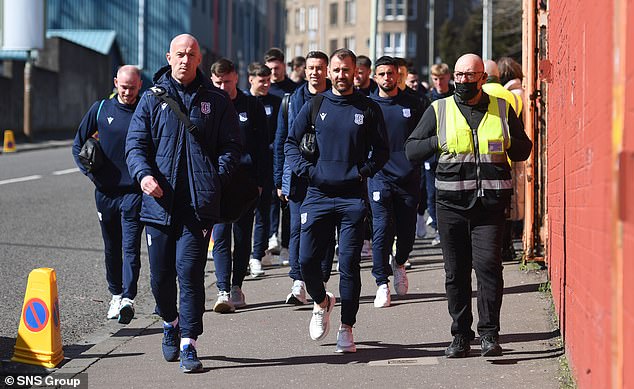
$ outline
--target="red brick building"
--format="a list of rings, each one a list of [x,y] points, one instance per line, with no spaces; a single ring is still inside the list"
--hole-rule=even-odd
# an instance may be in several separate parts
[[[630,0],[585,0],[563,1],[524,0],[524,85],[530,100],[525,120],[536,146],[534,155],[527,165],[527,196],[525,246],[529,258],[544,258],[548,265],[553,296],[568,359],[580,388],[634,388],[634,2]]]

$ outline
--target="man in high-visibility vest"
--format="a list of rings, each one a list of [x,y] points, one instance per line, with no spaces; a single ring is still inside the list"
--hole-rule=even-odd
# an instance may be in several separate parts
[[[471,308],[471,268],[475,269],[477,280],[478,332],[480,339],[482,356],[495,356],[503,354],[499,344],[500,316],[503,288],[503,272],[501,249],[506,210],[512,191],[511,169],[508,160],[517,161],[526,160],[532,149],[532,144],[516,114],[506,101],[488,95],[481,89],[487,78],[482,59],[474,54],[465,54],[458,59],[454,68],[455,92],[453,96],[434,101],[406,142],[405,149],[408,159],[418,161],[438,153],[435,184],[437,191],[437,220],[444,260],[446,277],[445,282],[449,312],[452,318],[451,333],[455,337],[444,353],[450,358],[465,357],[469,354],[471,340],[476,337],[471,327],[473,319]]]

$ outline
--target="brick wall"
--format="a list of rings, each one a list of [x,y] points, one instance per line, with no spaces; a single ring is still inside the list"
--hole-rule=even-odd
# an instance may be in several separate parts
[[[602,1],[578,0],[561,2],[548,2],[548,60],[552,68],[552,79],[546,89],[547,107],[547,207],[549,235],[547,251],[552,288],[569,359],[580,388],[617,387],[624,383],[634,386],[634,370],[626,368],[634,363],[631,350],[634,343],[631,331],[634,327],[634,253],[634,218],[622,216],[623,247],[615,240],[616,220],[612,210],[616,202],[627,204],[616,197],[617,181],[614,177],[615,155],[613,145],[614,104],[623,103],[625,122],[623,131],[624,165],[626,179],[621,180],[620,198],[634,203],[634,138],[634,91],[634,5],[628,5],[626,0]],[[618,57],[614,28],[615,3],[625,5],[630,22],[622,36],[627,40],[625,56]],[[614,80],[625,79],[623,100],[614,99]],[[626,75],[622,77],[613,71],[617,57],[625,60]],[[620,273],[624,277],[620,290],[617,280]],[[623,360],[625,369],[614,368]],[[624,259],[619,266],[618,255]],[[626,331],[618,331],[620,324]],[[619,293],[623,293],[624,299],[619,299]]]

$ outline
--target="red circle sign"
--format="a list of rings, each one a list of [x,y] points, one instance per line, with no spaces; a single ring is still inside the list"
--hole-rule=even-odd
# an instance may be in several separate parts
[[[30,331],[35,332],[39,332],[45,328],[48,322],[49,318],[49,310],[46,304],[41,299],[37,298],[32,298],[26,302],[23,309],[23,313],[22,318],[25,325]]]

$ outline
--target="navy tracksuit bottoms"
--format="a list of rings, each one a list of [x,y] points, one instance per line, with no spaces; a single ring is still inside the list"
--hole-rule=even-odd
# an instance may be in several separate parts
[[[218,291],[229,292],[232,285],[241,287],[244,279],[247,273],[247,269],[251,252],[251,237],[253,229],[254,215],[255,208],[244,214],[241,218],[234,223],[218,224],[214,226],[212,235],[214,240],[213,257],[216,273]],[[232,235],[234,240],[232,249]]]
[[[151,287],[156,303],[158,313],[165,322],[172,322],[178,317],[182,337],[196,339],[203,331],[203,318],[205,300],[204,279],[205,260],[211,234],[212,222],[198,220],[192,206],[174,211],[171,225],[165,226],[150,223],[146,223],[146,233],[151,275]],[[177,292],[176,278],[181,289]],[[177,294],[180,302],[177,307]]]
[[[418,179],[410,184],[410,190],[384,179],[378,178],[368,179],[368,188],[369,200],[373,216],[373,233],[372,238],[373,266],[372,273],[375,278],[377,285],[388,284],[388,278],[392,273],[388,258],[392,251],[393,242],[396,235],[396,251],[394,259],[399,265],[403,265],[407,260],[415,242],[416,220],[416,210],[420,199],[419,184]]]
[[[445,283],[449,312],[453,320],[451,328],[452,335],[462,334],[470,338],[475,337],[471,327],[473,319],[471,298],[472,290],[471,283],[472,279],[471,274],[473,267],[477,281],[477,304],[479,320],[477,326],[479,335],[498,335],[500,330],[500,313],[503,291],[503,270],[501,254],[502,239],[505,221],[504,209],[496,210],[486,209],[478,199],[473,208],[466,210],[459,210],[437,203],[438,228],[441,240],[445,271]]]
[[[137,292],[137,286],[141,264],[140,259],[140,248],[143,225],[140,220],[141,193],[131,193],[108,194],[95,189],[95,199],[104,245],[106,276],[109,291],[113,295],[120,295],[124,298],[135,299]]]
[[[309,187],[307,194],[300,208],[300,221],[301,227],[299,260],[301,271],[307,290],[314,302],[321,303],[326,297],[326,291],[324,286],[321,265],[329,246],[334,240],[335,229],[339,228],[339,263],[340,279],[339,288],[341,303],[341,322],[352,327],[355,323],[358,310],[361,287],[360,264],[364,233],[364,219],[367,213],[367,204],[365,199],[360,196],[356,197],[342,197],[330,196],[313,187]]]

